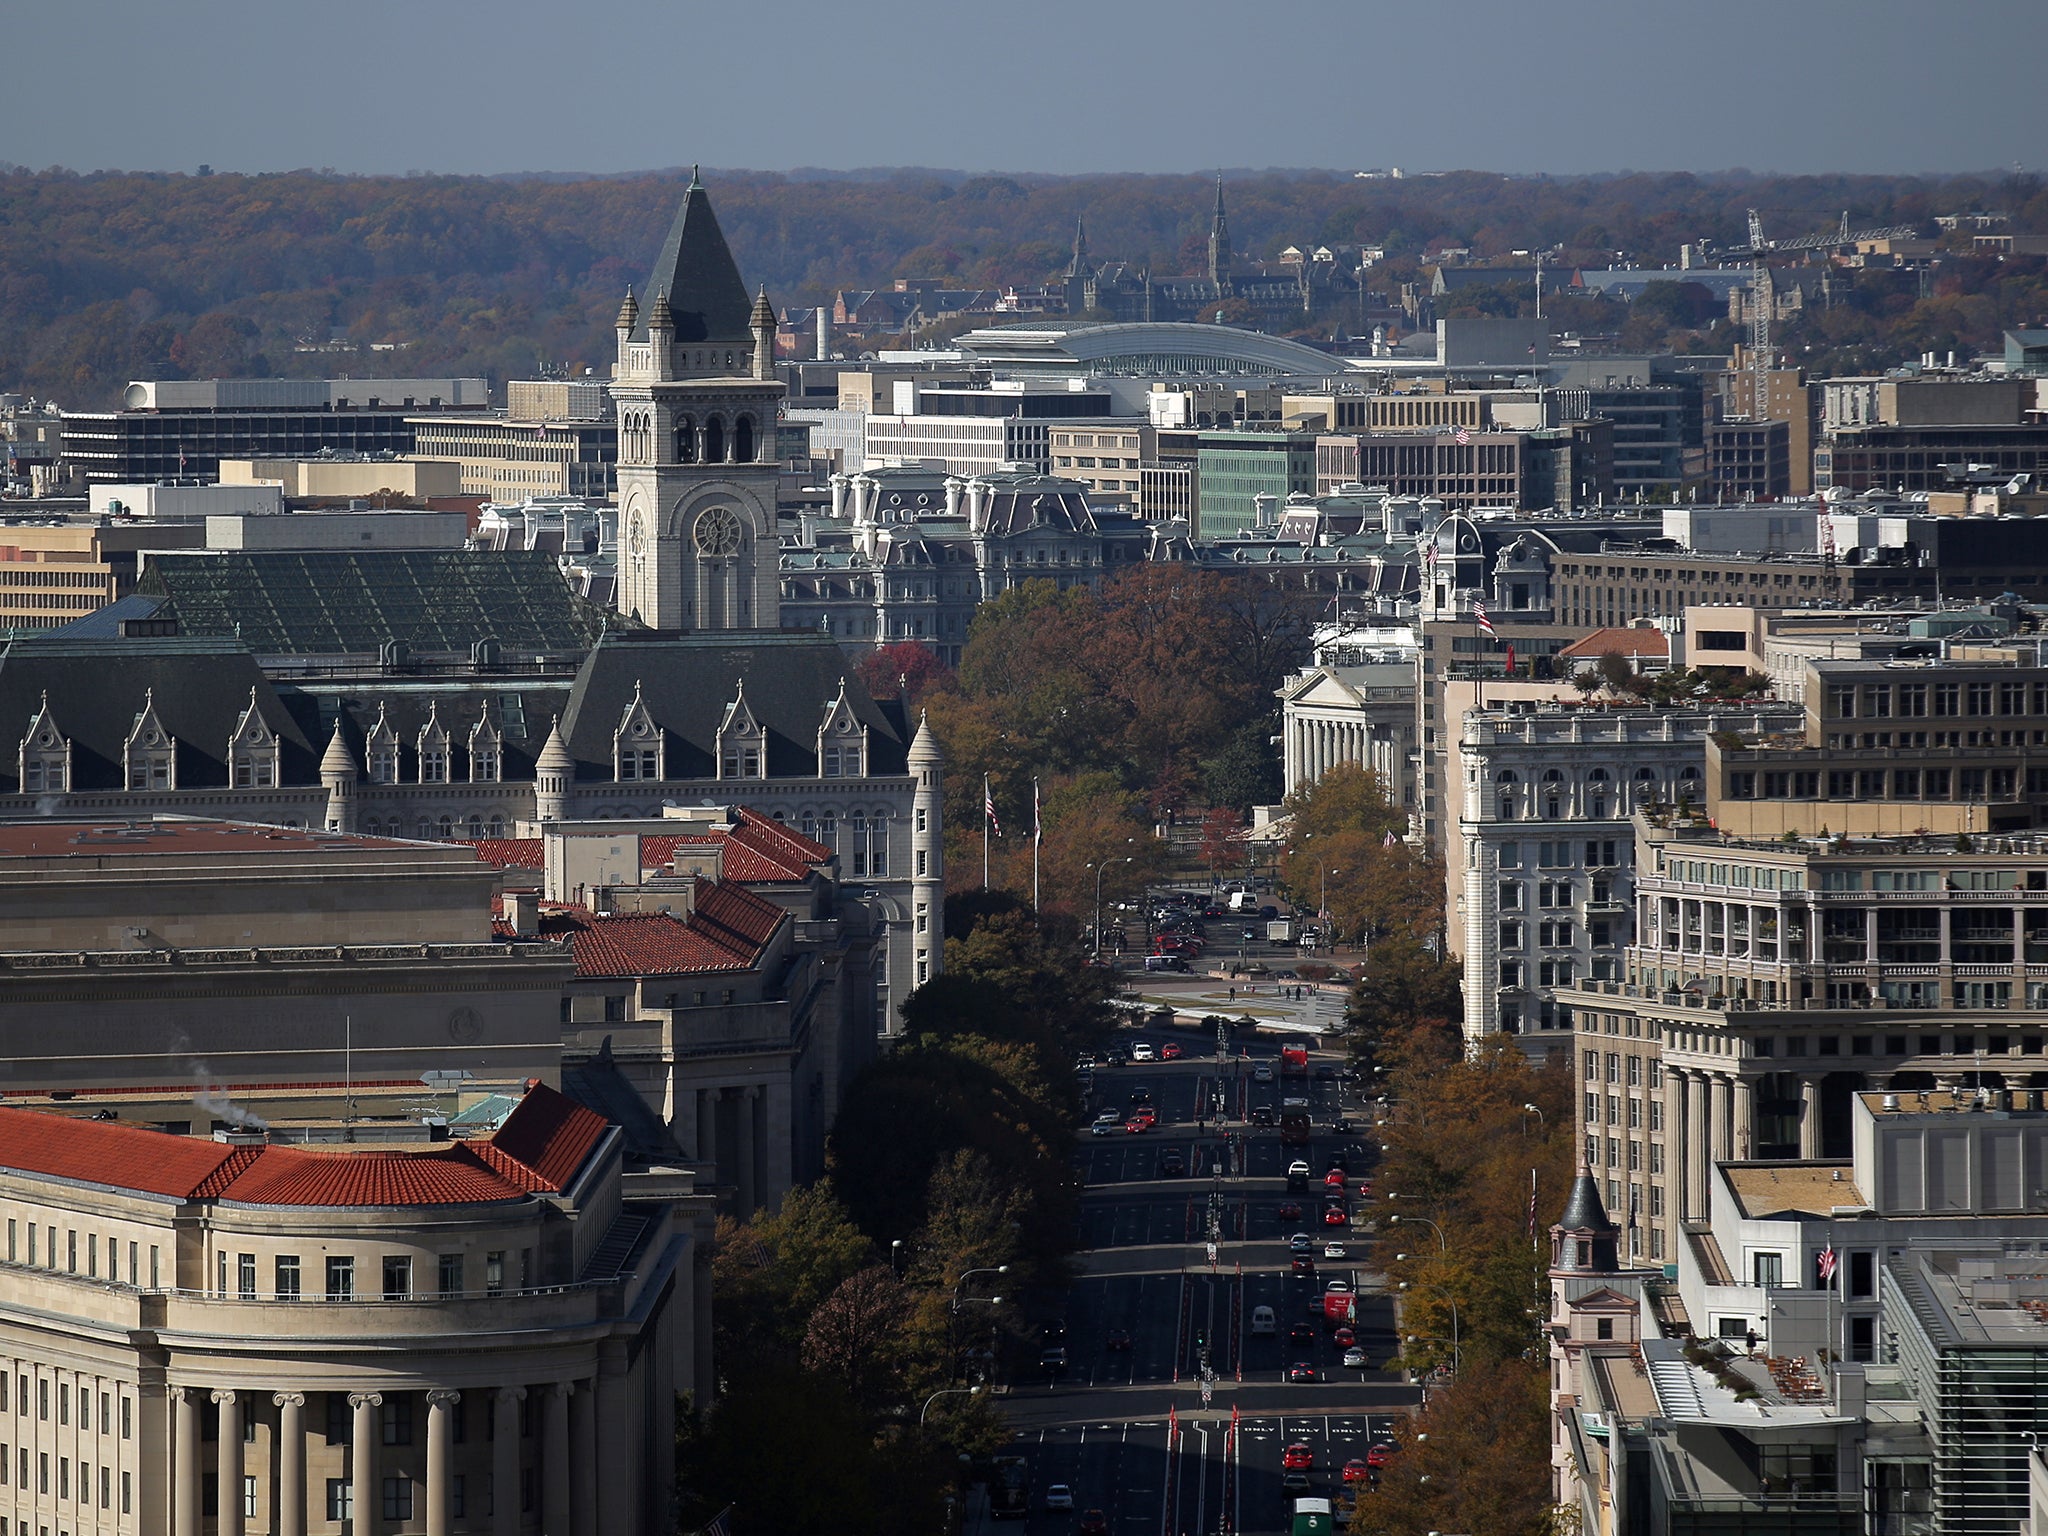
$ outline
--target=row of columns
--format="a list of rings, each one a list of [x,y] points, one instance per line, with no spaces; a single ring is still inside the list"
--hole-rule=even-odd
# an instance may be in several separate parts
[[[715,1165],[717,1181],[734,1187],[736,1210],[743,1216],[777,1200],[791,1185],[791,1117],[794,1112],[787,1081],[691,1089],[678,1095],[674,1136],[688,1158]]]
[[[1672,1153],[1671,1180],[1680,1220],[1706,1220],[1710,1210],[1711,1170],[1717,1162],[1745,1160],[1755,1156],[1754,1084],[1732,1072],[1667,1067],[1667,1144]],[[1818,1156],[1818,1083],[1810,1080],[1802,1088],[1802,1156]]]
[[[1352,761],[1369,764],[1372,727],[1366,723],[1296,718],[1288,731],[1288,789],[1317,781],[1332,767],[1339,763]]]
[[[535,1389],[541,1412],[542,1536],[598,1536],[624,1527],[630,1510],[624,1459],[627,1430],[622,1392],[601,1374],[594,1394],[591,1383],[557,1382]],[[519,1410],[530,1389],[515,1385],[492,1390],[492,1531],[500,1536],[518,1536],[522,1526]],[[173,1387],[173,1536],[202,1536],[201,1387]],[[280,1513],[277,1536],[306,1536],[308,1520],[304,1417],[307,1393],[279,1391],[269,1396],[280,1412],[274,1466]],[[214,1389],[207,1395],[218,1411],[216,1536],[244,1536],[244,1409],[255,1397],[242,1389]],[[356,1531],[380,1529],[382,1495],[377,1452],[384,1393],[360,1390],[347,1395],[352,1417],[348,1468]],[[453,1410],[465,1394],[451,1389],[425,1391],[428,1412],[424,1523],[427,1536],[452,1536]]]

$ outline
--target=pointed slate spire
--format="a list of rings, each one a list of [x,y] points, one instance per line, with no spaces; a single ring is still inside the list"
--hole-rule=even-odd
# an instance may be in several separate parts
[[[633,290],[629,285],[615,323],[615,328],[630,332],[637,326],[639,319],[639,307]]]
[[[759,289],[750,317],[750,328],[757,331],[765,329],[771,332],[777,328],[777,319],[775,311],[766,293],[764,284]]]
[[[675,328],[675,322],[665,289],[658,293],[648,317],[647,327],[650,332],[657,330],[673,332]]]
[[[1589,1168],[1583,1166],[1575,1181],[1565,1209],[1559,1221],[1559,1226],[1571,1232],[1614,1232],[1616,1228],[1604,1209],[1597,1182]]]
[[[646,286],[650,292],[666,292],[675,317],[675,340],[680,343],[707,341],[746,343],[752,341],[748,323],[751,307],[740,274],[695,168]],[[645,339],[644,330],[634,332],[634,339]]]

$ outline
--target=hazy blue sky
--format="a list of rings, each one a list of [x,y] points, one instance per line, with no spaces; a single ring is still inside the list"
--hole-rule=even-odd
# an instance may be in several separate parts
[[[323,167],[362,172],[627,171],[687,164],[779,170],[903,165],[1058,172],[1307,166],[1571,172],[1640,169],[1914,172],[1982,169],[2048,160],[2040,98],[2048,0],[1406,0],[1398,6],[1367,0],[1008,0],[701,3],[679,0],[66,0],[9,7],[7,81],[0,99],[0,158],[34,167],[259,170]]]

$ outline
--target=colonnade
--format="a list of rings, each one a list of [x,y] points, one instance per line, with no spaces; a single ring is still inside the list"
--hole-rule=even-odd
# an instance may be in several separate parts
[[[466,1530],[518,1536],[523,1524],[521,1405],[529,1402],[539,1443],[539,1511],[541,1536],[591,1536],[630,1529],[637,1519],[626,1459],[629,1430],[622,1358],[583,1380],[477,1389],[430,1388],[417,1393],[427,1408],[423,1522],[427,1536],[453,1536],[454,1424],[457,1405],[482,1403],[492,1415],[488,1517],[472,1504],[461,1521]],[[305,1409],[314,1393],[178,1386],[172,1388],[172,1536],[202,1536],[202,1405],[211,1401],[219,1414],[214,1455],[218,1494],[214,1536],[245,1536],[244,1493],[249,1447],[244,1438],[245,1417],[264,1395],[279,1412],[270,1469],[278,1513],[276,1536],[306,1536],[310,1524],[326,1529],[329,1510],[309,1510]],[[383,1528],[382,1411],[396,1395],[387,1389],[347,1392],[351,1424],[346,1462],[350,1507],[357,1531]]]
[[[1705,1220],[1709,1215],[1712,1167],[1719,1162],[1745,1160],[1755,1157],[1755,1085],[1733,1071],[1665,1067],[1667,1138],[1673,1161],[1670,1180],[1680,1220]],[[1803,1086],[1801,1133],[1803,1157],[1819,1157],[1818,1080],[1808,1080]]]
[[[1328,720],[1298,717],[1288,721],[1285,746],[1287,790],[1318,780],[1328,769],[1341,762],[1357,762],[1373,767],[1374,728],[1369,722]]]

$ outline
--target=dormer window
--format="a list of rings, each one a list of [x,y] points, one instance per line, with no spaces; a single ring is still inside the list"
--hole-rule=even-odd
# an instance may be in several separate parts
[[[718,730],[717,759],[720,779],[757,779],[765,777],[766,737],[765,727],[754,717],[744,695],[744,685],[742,681],[732,704],[728,706]]]
[[[249,704],[240,718],[230,739],[228,751],[233,785],[238,788],[273,787],[279,782],[279,741],[263,719],[252,687]]]
[[[365,756],[369,781],[374,784],[391,785],[399,782],[400,751],[399,741],[381,706],[379,713],[365,739]]]
[[[842,677],[837,695],[827,706],[818,731],[818,770],[820,778],[862,778],[867,772],[868,731],[855,714],[848,699],[846,680]]]
[[[125,783],[131,791],[171,789],[176,787],[175,760],[175,740],[164,726],[155,710],[152,691],[145,694],[144,710],[138,716],[124,745]]]
[[[51,713],[46,694],[21,743],[19,767],[20,791],[25,794],[66,793],[70,788],[71,744],[58,727]]]
[[[487,712],[470,733],[468,743],[470,781],[478,783],[494,783],[502,781],[502,752],[501,739]]]
[[[437,784],[448,783],[450,779],[451,750],[447,732],[438,722],[437,705],[430,705],[429,716],[417,739],[416,746],[419,762],[419,782]]]
[[[643,699],[640,684],[636,681],[635,693],[623,715],[614,736],[615,779],[620,782],[656,782],[665,778],[664,751],[664,733],[653,719]]]

